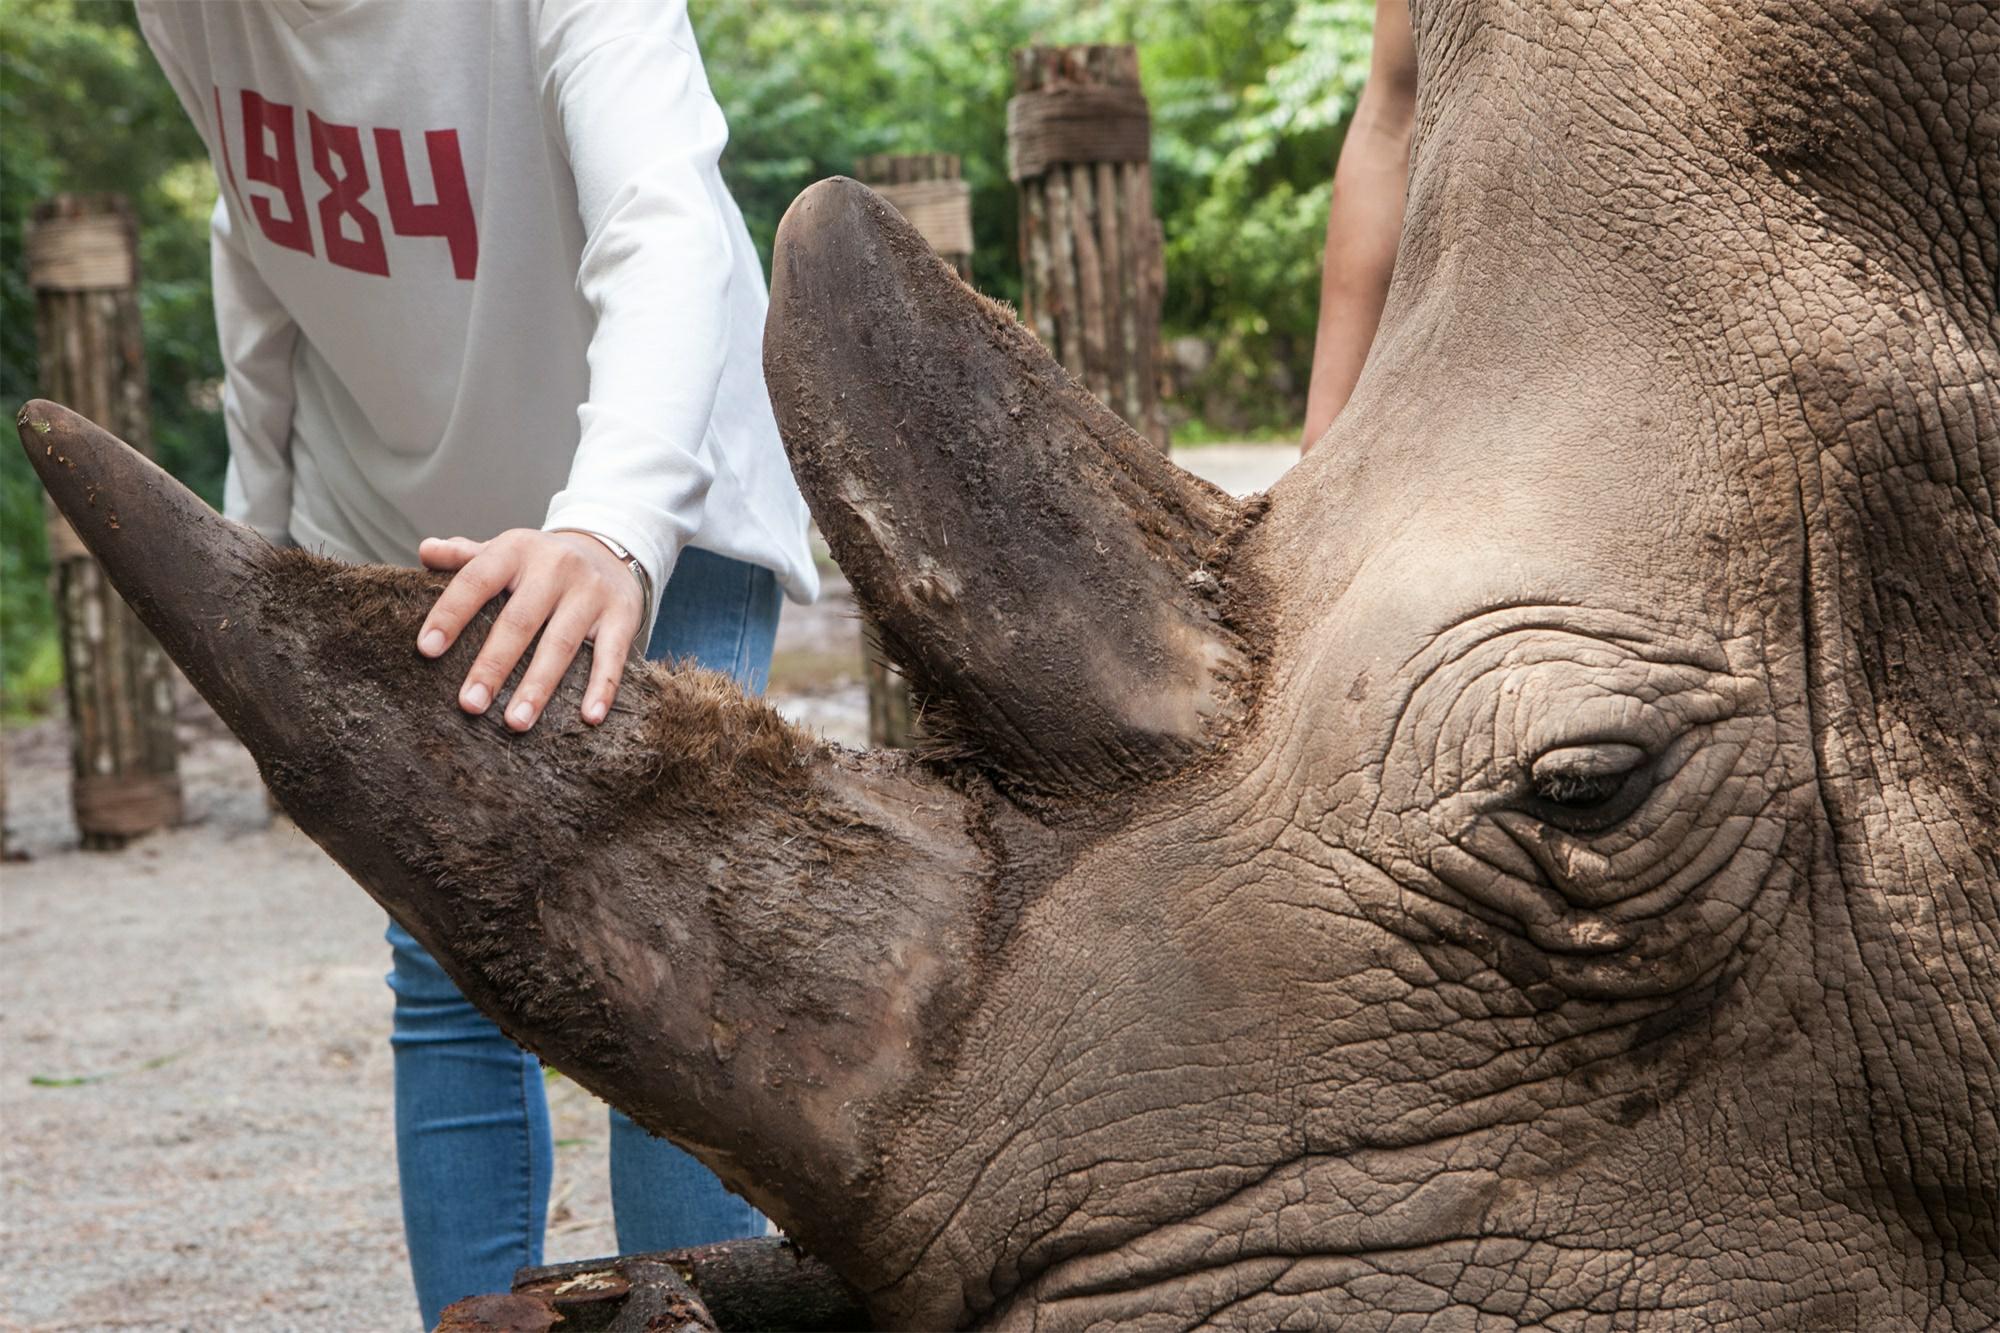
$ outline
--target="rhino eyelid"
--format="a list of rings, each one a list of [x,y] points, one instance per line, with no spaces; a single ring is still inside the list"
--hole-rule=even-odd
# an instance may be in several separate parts
[[[1627,773],[1646,762],[1650,756],[1642,747],[1627,742],[1607,740],[1566,744],[1549,749],[1534,759],[1530,768],[1531,775],[1538,781],[1560,777],[1581,779]]]
[[[1574,833],[1600,832],[1625,819],[1642,805],[1653,789],[1653,756],[1638,746],[1623,742],[1607,741],[1557,746],[1537,757],[1529,767],[1525,808],[1537,818]]]

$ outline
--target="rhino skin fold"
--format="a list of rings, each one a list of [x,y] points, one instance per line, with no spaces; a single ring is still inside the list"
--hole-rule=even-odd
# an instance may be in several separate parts
[[[411,642],[436,579],[270,551],[82,421],[32,403],[22,435],[53,493],[118,585],[255,753],[284,804],[518,1039],[719,1170],[898,1328],[1989,1328],[2000,1322],[2000,160],[2000,10],[1988,3],[1536,4],[1443,0],[1412,5],[1421,81],[1405,235],[1371,360],[1333,431],[1265,497],[1240,504],[1185,476],[1083,395],[1004,312],[949,277],[894,214],[852,181],[822,181],[794,203],[777,240],[766,371],[800,484],[862,602],[921,691],[936,749],[916,761],[820,747],[715,678],[629,665],[617,715],[597,733],[574,722],[581,675],[527,736],[455,708],[463,658],[426,663]]]

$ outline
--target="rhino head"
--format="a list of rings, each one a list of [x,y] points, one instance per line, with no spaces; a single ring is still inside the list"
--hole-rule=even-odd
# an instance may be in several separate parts
[[[283,804],[521,1042],[711,1165],[856,1286],[884,1325],[1037,1327],[1536,1322],[1975,1326],[2000,1315],[2000,386],[2000,15],[1982,3],[1671,8],[1444,1],[1416,7],[1423,85],[1407,227],[1388,314],[1359,392],[1324,443],[1267,496],[1240,504],[1180,472],[1067,378],[1007,313],[961,286],[879,199],[840,179],[806,192],[779,233],[766,369],[796,470],[834,552],[925,700],[934,749],[923,758],[835,751],[713,676],[629,664],[618,710],[601,729],[575,723],[584,666],[529,735],[455,708],[461,649],[431,663],[411,647],[435,580],[269,549],[93,427],[45,403],[23,411],[23,437],[51,489],[128,598],[255,754]]]

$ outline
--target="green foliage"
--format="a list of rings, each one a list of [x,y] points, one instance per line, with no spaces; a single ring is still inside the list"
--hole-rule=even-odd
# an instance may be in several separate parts
[[[857,159],[871,153],[958,152],[973,193],[976,279],[984,290],[1003,299],[1019,298],[1015,198],[1006,171],[1005,108],[1012,91],[1011,50],[1037,40],[1085,40],[1067,35],[1078,21],[1060,17],[1074,7],[1055,0],[930,0],[924,4],[896,0],[721,0],[697,8],[694,15],[712,87],[732,126],[724,171],[766,261],[778,221],[793,198],[811,182],[833,174],[855,174]]]
[[[1321,262],[1334,163],[1366,74],[1372,45],[1372,5],[1365,0],[1306,0],[1298,5],[1195,6],[1255,12],[1236,37],[1189,49],[1186,37],[1141,43],[1142,62],[1154,105],[1157,194],[1165,232],[1168,282],[1167,332],[1196,333],[1214,342],[1217,356],[1206,376],[1211,397],[1235,385],[1238,402],[1210,404],[1212,412],[1228,409],[1246,425],[1291,430],[1301,417],[1317,315]],[[1215,63],[1224,50],[1236,54],[1229,64]]]
[[[1216,358],[1198,390],[1240,398],[1225,405],[1243,427],[1291,428],[1301,411],[1317,309],[1319,269],[1333,164],[1367,70],[1372,26],[1371,0],[1103,0],[1082,4],[1045,0],[816,0],[714,0],[695,12],[712,85],[733,126],[724,169],[765,256],[779,216],[799,190],[827,174],[852,173],[855,159],[872,152],[957,152],[973,189],[976,282],[991,295],[1019,299],[1016,200],[1006,174],[1005,105],[1012,92],[1011,50],[1033,42],[1135,41],[1153,116],[1156,202],[1166,236],[1168,289],[1164,322],[1168,335],[1195,334],[1215,344]]]
[[[24,234],[34,203],[58,192],[122,191],[133,201],[141,227],[141,304],[147,337],[156,443],[162,462],[214,499],[219,493],[225,451],[219,418],[200,396],[220,375],[207,283],[206,218],[215,190],[201,142],[143,44],[128,6],[67,0],[5,0],[0,5],[0,401],[9,415],[36,391],[35,306],[22,259]],[[41,490],[20,452],[10,444],[0,448],[0,662],[11,707],[32,706],[48,692],[53,680]]]
[[[1316,312],[1320,254],[1334,158],[1366,71],[1372,5],[1366,0],[704,0],[693,12],[713,88],[732,125],[724,172],[766,259],[782,211],[803,187],[877,152],[958,152],[973,190],[977,284],[1003,300],[1019,298],[1016,199],[1006,173],[1005,106],[1012,93],[1012,50],[1033,42],[1135,41],[1153,113],[1156,197],[1167,245],[1166,335],[1197,335],[1215,348],[1210,369],[1183,393],[1233,431],[1291,430],[1301,409]],[[104,0],[0,0],[0,401],[9,412],[35,390],[33,305],[20,258],[23,229],[34,202],[58,191],[120,190],[132,198],[142,223],[142,293],[158,450],[163,463],[212,499],[218,495],[226,451],[215,403],[220,370],[209,303],[205,222],[216,188],[200,142],[140,39],[129,7]],[[46,687],[49,622],[39,489],[17,451],[0,446],[0,665],[16,708]],[[1193,421],[1189,436],[1214,434]]]

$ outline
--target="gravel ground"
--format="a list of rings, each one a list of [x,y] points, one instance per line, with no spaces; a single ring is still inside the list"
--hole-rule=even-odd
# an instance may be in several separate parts
[[[181,722],[189,823],[112,854],[79,852],[68,808],[66,738],[58,721],[7,736],[9,846],[29,858],[0,869],[0,1330],[315,1330],[344,1333],[416,1329],[397,1201],[390,1116],[389,997],[381,911],[287,821],[270,819],[251,759],[190,694]],[[773,672],[772,699],[795,721],[849,745],[865,739],[865,703],[851,598],[836,575],[818,607],[786,607]],[[549,1262],[615,1252],[604,1168],[606,1133],[601,1104],[559,1077],[550,1083],[558,1151],[547,1248]],[[1285,446],[1220,446],[1189,450],[1179,460],[1236,492],[1267,487],[1294,456]]]

